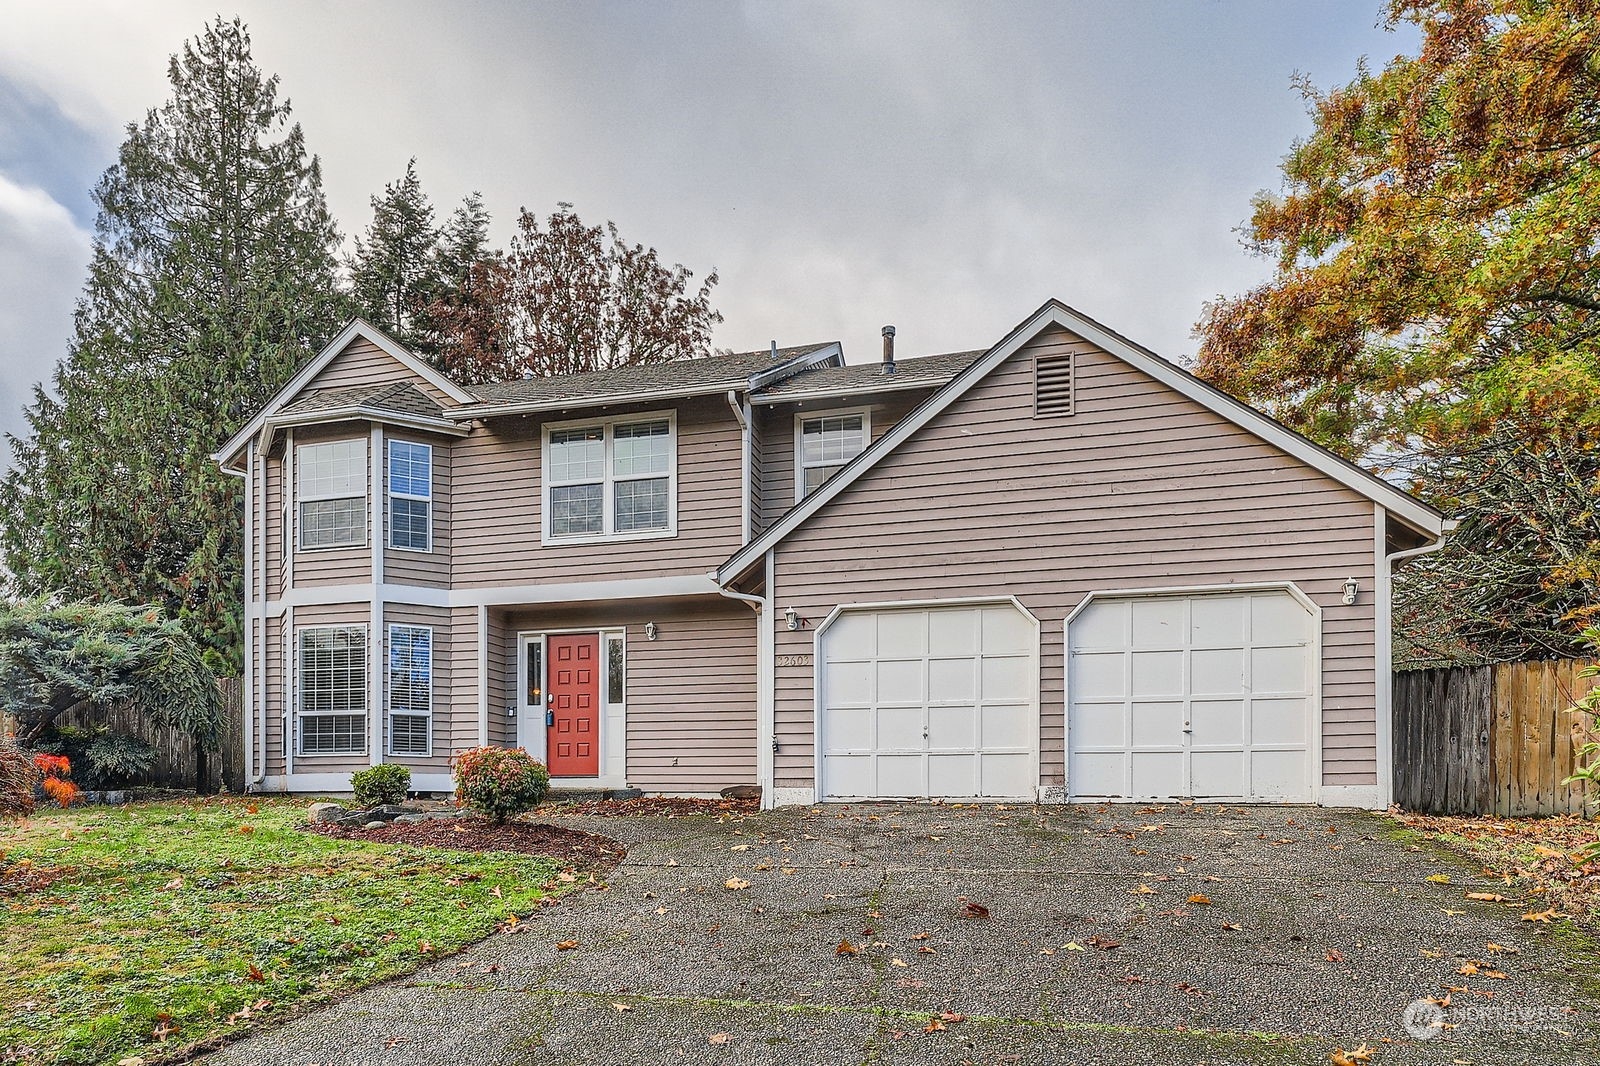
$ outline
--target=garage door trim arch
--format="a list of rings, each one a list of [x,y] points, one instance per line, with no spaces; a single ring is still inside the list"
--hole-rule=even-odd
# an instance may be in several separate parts
[[[1310,803],[1321,803],[1323,768],[1323,610],[1294,581],[1282,581],[1102,590],[1091,591],[1067,614],[1062,627],[1063,678],[1062,699],[1064,785],[1068,798],[1074,796],[1071,765],[1074,742],[1071,725],[1072,680],[1071,671],[1071,629],[1073,622],[1096,602],[1123,599],[1218,595],[1241,593],[1285,592],[1306,610],[1310,619],[1310,653],[1313,665],[1310,678],[1308,715],[1310,730],[1308,740],[1311,768]]]
[[[813,636],[813,715],[812,730],[813,752],[813,793],[817,802],[823,802],[827,792],[824,776],[824,712],[826,659],[823,640],[828,630],[841,617],[849,613],[907,610],[927,610],[948,607],[986,607],[1005,606],[1014,609],[1032,628],[1031,652],[1033,665],[1032,676],[1031,778],[1035,798],[1039,792],[1042,739],[1042,691],[1041,684],[1042,622],[1015,595],[873,602],[869,601],[836,605],[815,628]]]

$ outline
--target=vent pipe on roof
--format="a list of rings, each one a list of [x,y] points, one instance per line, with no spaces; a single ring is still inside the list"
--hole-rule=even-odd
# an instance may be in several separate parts
[[[779,350],[777,341],[775,339],[771,341],[771,359],[775,361],[779,358]]]
[[[894,325],[886,325],[882,328],[883,344],[883,374],[892,375],[896,370],[894,354],[894,339],[896,331]]]

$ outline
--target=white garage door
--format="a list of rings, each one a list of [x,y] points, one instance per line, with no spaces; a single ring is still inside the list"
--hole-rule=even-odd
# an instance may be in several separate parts
[[[901,798],[982,798],[1033,799],[1037,777],[1037,629],[1031,620],[1008,603],[842,612],[821,635],[818,666],[820,794],[826,799]]]
[[[1178,595],[1094,600],[1068,626],[1068,787],[1073,797],[1127,799],[1189,798],[1312,802],[1316,660],[1315,622],[1309,610],[1289,592],[1277,590],[1230,594]]]

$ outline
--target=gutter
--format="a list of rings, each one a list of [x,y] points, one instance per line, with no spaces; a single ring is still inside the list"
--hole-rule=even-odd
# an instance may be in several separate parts
[[[1385,556],[1385,562],[1392,571],[1396,563],[1401,562],[1435,552],[1441,549],[1446,544],[1446,535],[1456,529],[1459,524],[1457,520],[1451,519],[1446,519],[1441,524],[1440,536],[1432,542],[1413,548],[1390,553]]]

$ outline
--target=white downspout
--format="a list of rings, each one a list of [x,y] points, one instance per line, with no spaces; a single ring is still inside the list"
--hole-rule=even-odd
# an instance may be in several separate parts
[[[766,557],[766,577],[763,596],[755,596],[719,586],[721,596],[748,603],[756,613],[758,626],[756,646],[757,662],[756,755],[757,783],[762,789],[762,809],[771,809],[774,805],[774,708],[775,634],[773,628],[772,556],[769,552]]]

